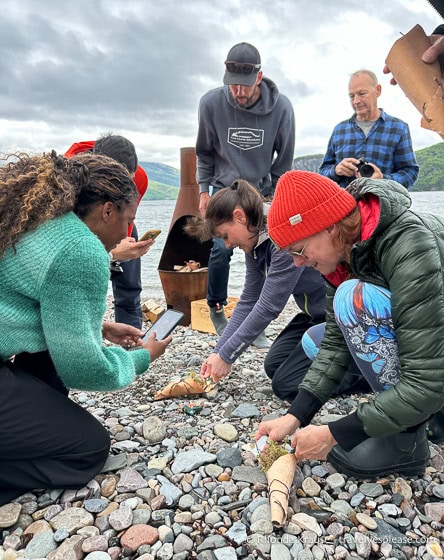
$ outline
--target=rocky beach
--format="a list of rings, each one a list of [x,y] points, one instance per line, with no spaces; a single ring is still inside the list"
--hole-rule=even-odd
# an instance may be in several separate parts
[[[287,404],[273,396],[270,383],[263,369],[264,353],[252,347],[237,361],[230,376],[204,397],[182,398],[154,401],[153,395],[175,377],[199,371],[201,364],[215,346],[216,336],[178,327],[166,352],[148,371],[125,390],[114,393],[91,393],[72,391],[70,396],[97,417],[109,430],[112,440],[111,454],[101,473],[81,490],[35,490],[0,508],[0,560],[20,558],[59,560],[110,560],[138,558],[142,560],[226,560],[268,558],[273,560],[376,559],[444,558],[444,446],[430,445],[431,461],[422,478],[407,479],[399,475],[377,480],[358,481],[336,472],[327,462],[300,461],[291,489],[287,525],[282,529],[275,529],[271,523],[266,479],[254,453],[254,435],[260,420],[286,413]],[[373,397],[361,394],[345,396],[330,400],[314,418],[314,423],[322,424],[354,410],[360,400]],[[290,302],[279,318],[268,327],[266,333],[272,341],[296,311]]]

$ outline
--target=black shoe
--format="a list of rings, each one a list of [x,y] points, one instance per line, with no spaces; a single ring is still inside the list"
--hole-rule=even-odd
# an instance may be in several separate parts
[[[395,473],[411,476],[422,475],[428,462],[430,455],[429,447],[426,435],[425,425],[421,425],[415,432],[404,432],[383,438],[368,438],[348,452],[344,450],[338,445],[334,446],[328,455],[327,459],[335,468],[339,472],[358,479],[369,478],[377,478]]]
[[[427,432],[427,437],[432,443],[437,444],[444,443],[444,413],[442,409],[434,414],[431,418],[428,423]]]

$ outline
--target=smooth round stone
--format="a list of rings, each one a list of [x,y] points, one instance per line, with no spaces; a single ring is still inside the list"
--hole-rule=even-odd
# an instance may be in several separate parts
[[[291,560],[291,555],[290,551],[284,544],[280,543],[273,543],[271,546],[271,552],[270,556],[271,560]]]
[[[150,520],[151,516],[151,510],[148,508],[141,508],[133,511],[133,524],[148,524]]]
[[[354,513],[354,511],[350,504],[344,500],[334,500],[330,505],[331,508],[336,512],[341,513],[346,516],[350,515],[350,514]]]
[[[84,501],[83,505],[85,509],[91,513],[99,513],[106,509],[109,503],[109,501],[104,499],[89,499]]]
[[[68,530],[72,534],[76,533],[81,528],[90,525],[94,525],[94,519],[93,515],[85,510],[78,508],[68,508],[57,515],[51,520],[51,524],[54,530],[61,528]]]
[[[217,503],[221,506],[230,504],[231,502],[231,498],[230,496],[226,496],[224,495],[219,498]]]
[[[311,516],[307,514],[300,512],[302,513],[297,513],[293,515],[291,520],[298,525],[304,530],[302,531],[313,533],[319,537],[322,535],[322,530],[317,521]]]
[[[100,551],[95,551],[90,553],[85,556],[84,560],[111,560],[111,559],[110,555],[106,552]]]
[[[18,519],[22,509],[21,505],[17,503],[9,503],[11,504],[6,504],[0,507],[0,528],[4,528],[11,527]]]
[[[60,528],[56,531],[54,532],[53,537],[56,542],[62,542],[69,537],[69,533],[66,529],[62,528]]]
[[[186,494],[182,496],[181,496],[179,500],[178,505],[179,509],[184,510],[188,510],[195,504],[195,500],[192,495]]]
[[[207,475],[217,479],[223,472],[223,468],[216,464],[210,464],[205,467],[205,470],[207,474]]]
[[[252,513],[250,521],[252,525],[254,523],[258,520],[265,519],[271,521],[271,511],[269,503],[267,499],[267,503],[264,503],[257,506]]]
[[[402,518],[397,519],[398,527],[401,529],[406,529],[410,527],[411,525],[411,524],[410,520],[404,517],[400,517]]]
[[[173,543],[174,541],[174,535],[173,530],[169,527],[165,525],[163,525],[158,528],[159,540],[163,543],[169,542]]]
[[[235,426],[229,423],[221,423],[219,424],[215,424],[214,429],[214,434],[219,437],[225,441],[230,442],[234,442],[238,440],[239,434]]]
[[[306,495],[310,497],[312,497],[319,496],[321,489],[320,485],[312,478],[308,477],[309,478],[305,478],[302,484],[302,488]]]
[[[402,495],[408,502],[412,497],[412,489],[408,483],[402,478],[399,477],[395,479],[393,486],[393,493],[398,493]]]
[[[208,525],[213,526],[218,523],[222,521],[222,519],[218,513],[214,512],[209,512],[205,517],[205,523]]]
[[[330,475],[326,478],[326,482],[328,483],[331,488],[341,488],[345,486],[346,482],[342,474],[338,473],[335,473]]]
[[[273,531],[273,526],[271,522],[271,521],[264,519],[260,519],[251,524],[250,529],[252,533],[257,533],[265,535],[270,535]]]
[[[192,539],[181,532],[178,536],[173,545],[173,550],[175,555],[188,552],[192,550],[194,544]]]
[[[368,497],[375,498],[383,494],[384,494],[384,489],[382,485],[378,483],[364,483],[362,484],[361,484],[359,489],[364,495]]]
[[[178,512],[174,517],[174,521],[177,523],[182,524],[191,523],[192,521],[192,513],[190,512]]]
[[[38,558],[47,557],[47,555],[56,549],[58,545],[54,539],[52,532],[42,532],[44,533],[39,533],[33,537],[27,545],[25,551],[25,557],[30,558]]]
[[[312,468],[312,475],[322,478],[328,475],[329,474],[329,470],[323,465],[317,465],[313,467]]]
[[[328,526],[327,530],[327,534],[331,535],[335,537],[339,537],[343,534],[344,530],[344,528],[341,524],[337,522],[333,522]]]
[[[377,524],[375,520],[369,516],[363,513],[360,512],[356,514],[356,518],[360,524],[361,524],[365,527],[370,530],[373,530],[377,528]]]
[[[440,485],[435,485],[432,489],[432,494],[440,499],[444,499],[444,484],[438,484]]]
[[[251,488],[247,487],[248,488],[244,488],[239,494],[239,501],[250,500],[252,495],[252,491]]]

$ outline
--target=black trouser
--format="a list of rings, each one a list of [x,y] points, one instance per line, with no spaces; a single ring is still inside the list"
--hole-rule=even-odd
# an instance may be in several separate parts
[[[141,293],[142,289],[141,276],[141,258],[136,258],[128,261],[124,261],[120,263],[122,269],[121,273],[111,274],[111,279],[113,292],[115,313],[115,322],[128,324],[140,329],[143,323],[143,318],[141,306]],[[136,226],[134,224],[131,236],[138,240],[138,234]]]
[[[68,398],[68,392],[58,376],[47,352],[35,354],[22,354],[16,357],[14,363],[6,362],[0,366],[0,506],[32,489],[71,488],[81,488],[101,470],[108,456],[110,443],[108,432],[91,414]]]
[[[302,347],[301,339],[306,330],[314,325],[310,317],[303,313],[298,313],[277,337],[269,350],[264,363],[265,372],[272,381],[272,388],[275,395],[282,400],[292,402],[297,395],[299,386],[308,370],[312,362],[306,355]],[[335,393],[336,394],[365,391],[372,391],[355,364],[352,365]]]
[[[233,253],[233,249],[227,249],[223,240],[219,238],[213,238],[213,243],[208,262],[208,273],[207,302],[210,307],[214,307],[218,304],[223,305],[227,305],[228,287],[228,283],[230,268],[230,263]]]

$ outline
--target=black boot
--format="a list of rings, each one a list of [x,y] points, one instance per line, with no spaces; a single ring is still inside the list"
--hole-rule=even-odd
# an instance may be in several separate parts
[[[444,410],[443,408],[431,417],[428,423],[427,432],[428,439],[433,443],[439,444],[444,442]]]
[[[210,307],[210,318],[212,322],[217,334],[221,336],[228,322],[224,312],[224,307],[218,303],[215,307]]]
[[[328,455],[327,460],[335,467],[337,471],[358,479],[381,477],[393,473],[397,473],[410,476],[422,475],[428,462],[430,455],[429,446],[427,441],[425,424],[422,424],[416,431],[404,432],[383,438],[368,438],[348,452],[344,450],[338,445],[334,446]]]

